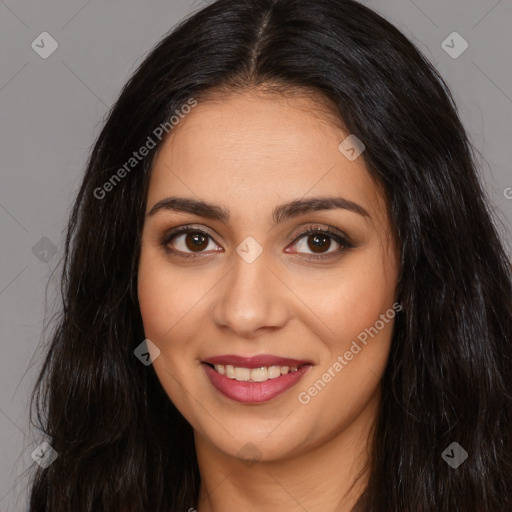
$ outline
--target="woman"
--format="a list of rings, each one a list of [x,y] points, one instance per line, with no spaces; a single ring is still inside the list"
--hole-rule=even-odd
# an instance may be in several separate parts
[[[504,511],[512,509],[512,294],[510,264],[500,242],[478,180],[472,151],[448,88],[430,64],[400,32],[371,10],[351,0],[218,0],[186,20],[157,45],[123,89],[92,152],[69,224],[63,275],[63,312],[34,392],[39,421],[58,457],[34,476],[30,511],[183,511],[214,512],[235,508],[244,510],[409,511]]]

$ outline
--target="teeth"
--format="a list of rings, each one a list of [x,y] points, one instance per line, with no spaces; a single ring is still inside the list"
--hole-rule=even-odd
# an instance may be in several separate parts
[[[235,379],[235,371],[233,366],[231,365],[226,365],[225,368],[225,373],[227,377],[231,379]]]
[[[231,365],[216,365],[213,366],[217,372],[231,379],[234,379],[238,381],[244,381],[263,382],[270,379],[274,379],[286,374],[296,372],[298,368],[297,366],[277,366],[253,368],[235,367]]]
[[[281,367],[277,366],[272,366],[268,368],[267,374],[269,379],[271,379],[279,377],[281,374]]]
[[[260,368],[255,368],[250,370],[250,379],[253,381],[260,382],[265,381],[269,379],[268,370],[265,366]],[[280,371],[279,373],[278,377],[280,375]]]
[[[251,370],[247,368],[235,367],[234,371],[235,373],[235,379],[239,381],[248,381],[251,377]]]

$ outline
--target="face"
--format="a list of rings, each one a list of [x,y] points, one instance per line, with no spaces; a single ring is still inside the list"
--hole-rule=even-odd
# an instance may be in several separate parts
[[[384,199],[365,167],[364,155],[350,160],[338,146],[349,134],[332,124],[313,98],[241,93],[227,97],[221,102],[201,102],[175,126],[155,158],[149,187],[138,276],[138,297],[146,336],[161,351],[152,364],[165,391],[193,428],[195,435],[223,456],[239,456],[250,442],[262,460],[284,459],[317,447],[373,419],[379,399],[379,384],[388,356],[396,307],[395,294],[398,275],[398,259]]]

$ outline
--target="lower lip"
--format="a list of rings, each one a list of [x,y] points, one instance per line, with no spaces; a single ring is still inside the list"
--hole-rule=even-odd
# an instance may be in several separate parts
[[[301,367],[295,372],[282,375],[279,377],[262,382],[242,381],[231,379],[219,373],[207,364],[203,363],[205,371],[211,382],[216,389],[227,397],[238,402],[249,403],[260,403],[268,401],[285,392],[295,385],[304,375],[312,365],[308,364]]]

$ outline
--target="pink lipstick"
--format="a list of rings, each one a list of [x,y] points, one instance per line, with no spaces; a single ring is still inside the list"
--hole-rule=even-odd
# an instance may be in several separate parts
[[[233,355],[227,355],[210,357],[204,360],[202,365],[211,383],[217,390],[230,399],[244,403],[260,403],[268,401],[287,391],[300,380],[313,364],[308,361],[263,354],[251,357],[245,357]]]

